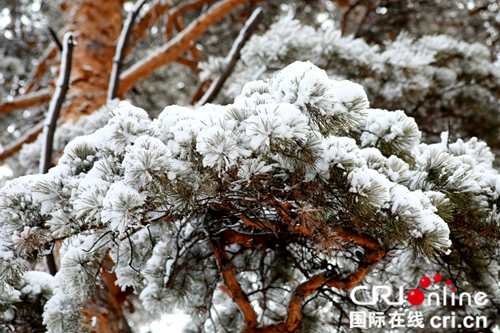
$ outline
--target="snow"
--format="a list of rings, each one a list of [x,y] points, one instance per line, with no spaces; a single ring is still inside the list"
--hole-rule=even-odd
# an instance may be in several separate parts
[[[145,195],[141,193],[123,181],[121,181],[111,185],[103,201],[103,209],[101,215],[102,219],[105,223],[109,223],[110,227],[114,230],[118,230],[122,234],[124,234],[127,228],[136,224],[140,220],[140,216],[143,211],[141,207],[144,203]]]
[[[394,144],[401,152],[410,152],[420,141],[421,134],[413,118],[409,117],[402,111],[389,111],[378,109],[370,109],[367,116],[360,126],[362,132],[361,139],[361,145],[364,147],[369,146],[378,147],[382,144]]]
[[[55,296],[46,304],[45,321],[52,332],[67,329],[88,296],[101,259],[108,251],[116,263],[117,284],[123,289],[131,286],[137,291],[146,310],[159,315],[177,308],[194,315],[196,307],[204,302],[204,285],[190,280],[185,296],[180,297],[175,289],[166,288],[175,266],[187,248],[204,253],[211,250],[207,244],[194,239],[205,230],[197,214],[203,215],[208,204],[221,204],[220,188],[227,186],[224,199],[257,202],[262,199],[260,189],[276,188],[276,193],[289,192],[307,182],[314,182],[319,189],[326,191],[325,200],[335,199],[348,204],[350,214],[358,214],[371,219],[388,217],[391,223],[400,223],[406,232],[397,245],[412,246],[418,239],[443,252],[450,245],[448,224],[439,216],[436,206],[450,203],[447,190],[459,195],[475,197],[484,207],[500,196],[500,176],[492,167],[493,157],[487,145],[475,139],[450,143],[446,132],[442,134],[442,142],[431,145],[420,143],[421,135],[414,120],[400,111],[369,109],[366,94],[361,86],[345,80],[336,81],[309,62],[295,62],[268,80],[248,83],[232,105],[208,104],[197,110],[169,105],[156,120],[150,120],[145,111],[121,101],[101,130],[75,139],[67,145],[57,166],[44,175],[22,177],[7,183],[0,191],[0,265],[4,262],[13,267],[22,267],[26,262],[8,247],[48,227],[52,237],[66,238],[61,253],[61,269],[52,283],[41,277],[38,285],[32,282],[25,292],[36,293],[51,286]],[[271,220],[280,215],[273,209],[265,206],[264,217]],[[373,230],[375,237],[382,237],[376,232],[387,232],[382,225],[380,230]],[[207,268],[203,274],[210,275],[218,272]],[[310,154],[307,162],[301,159],[303,152]],[[72,235],[79,230],[86,230],[85,235]],[[161,221],[164,216],[174,216],[173,220]],[[176,230],[182,230],[174,242],[173,237]],[[402,39],[400,47],[412,44]],[[149,229],[143,226],[155,218]],[[39,223],[42,214],[45,224]]]
[[[149,183],[153,181],[153,177],[161,175],[162,172],[169,170],[171,153],[170,152],[162,141],[156,138],[145,135],[136,139],[133,146],[128,146],[126,149],[126,153],[122,163],[125,176],[124,181],[138,189],[140,189],[141,185]]]
[[[29,271],[23,275],[23,279],[25,284],[21,291],[22,294],[27,295],[33,299],[36,299],[36,297],[43,294],[47,297],[52,296],[53,290],[54,281],[54,277],[48,273],[36,271]]]
[[[178,310],[176,310],[171,314],[166,314],[162,315],[161,319],[155,321],[146,326],[140,327],[140,333],[160,333],[165,332],[166,329],[170,333],[181,333],[183,328],[190,320],[190,316],[189,316]]]

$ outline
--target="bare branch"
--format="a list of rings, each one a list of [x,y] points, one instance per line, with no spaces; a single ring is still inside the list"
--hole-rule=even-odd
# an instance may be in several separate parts
[[[50,27],[48,29],[50,35],[52,39],[56,45],[59,52],[62,52],[63,50],[63,46],[54,30]]]
[[[69,32],[65,34],[61,60],[60,74],[57,87],[49,107],[49,110],[43,128],[44,140],[42,148],[40,167],[40,173],[43,174],[47,173],[51,165],[52,160],[53,140],[59,114],[70,83],[70,76],[72,61],[72,52],[74,45],[73,34]],[[57,272],[57,268],[52,251],[45,258],[45,264],[49,273],[54,276]]]
[[[72,52],[74,44],[73,35],[70,33],[66,33],[64,41],[63,51],[61,61],[60,75],[57,83],[58,83],[56,90],[50,104],[48,113],[44,125],[44,142],[42,150],[40,169],[40,173],[43,174],[47,172],[51,165],[52,159],[53,139],[58,117],[67,91],[69,87],[71,66],[72,62]]]
[[[189,67],[194,71],[197,72],[199,72],[198,65],[198,61],[191,59],[183,57],[177,57],[174,61],[178,63]]]
[[[161,48],[160,50],[152,54],[134,65],[122,74],[120,87],[117,95],[121,97],[138,82],[144,79],[160,67],[175,60],[179,55],[188,49],[193,41],[200,36],[213,24],[221,19],[239,5],[249,0],[225,0],[211,8],[207,13],[193,21],[189,26]]]
[[[135,21],[141,9],[147,0],[139,0],[135,5],[128,15],[117,42],[116,51],[115,55],[113,59],[113,65],[110,78],[110,82],[108,88],[108,95],[107,97],[108,101],[114,99],[118,90],[119,84],[119,76],[123,64],[123,60],[125,56],[125,50]]]
[[[199,107],[214,100],[234,68],[240,57],[240,52],[243,47],[255,29],[262,18],[263,13],[261,8],[255,9],[243,28],[234,42],[230,51],[225,60],[227,65],[223,73],[213,81],[210,87],[196,105],[195,108]]]
[[[49,66],[50,61],[54,59],[58,55],[57,49],[55,45],[51,43],[44,52],[37,65],[33,69],[30,75],[26,85],[24,94],[28,94],[35,86],[37,82],[41,79],[44,74]]]
[[[349,7],[342,16],[341,29],[342,36],[344,36],[346,31],[347,23],[350,13],[359,5],[361,4],[361,1],[359,0],[358,1],[351,5]]]
[[[201,52],[197,49],[196,44],[193,43],[189,49],[189,51],[193,57],[198,59],[202,61],[206,60],[205,59]],[[176,20],[176,23],[179,30],[177,31],[181,31],[185,29],[187,27],[186,26],[183,21],[182,16],[178,16]]]
[[[194,105],[203,95],[206,90],[210,87],[212,81],[210,80],[206,80],[204,81],[199,83],[189,101],[190,106],[191,105]]]
[[[6,101],[0,104],[0,114],[5,114],[17,110],[31,107],[41,105],[50,101],[51,99],[51,94],[49,89],[43,89],[29,94],[23,95],[16,97],[11,101]]]

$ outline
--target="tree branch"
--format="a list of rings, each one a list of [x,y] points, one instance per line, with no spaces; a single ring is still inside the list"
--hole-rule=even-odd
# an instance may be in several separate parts
[[[190,46],[189,51],[193,57],[198,59],[202,61],[204,61],[204,58],[200,51],[197,49],[195,44],[194,43]],[[176,23],[179,30],[177,31],[181,31],[185,29],[186,27],[183,21],[181,16],[178,16],[176,19]]]
[[[56,47],[54,44],[50,44],[44,52],[38,63],[36,67],[34,67],[30,75],[26,85],[24,94],[28,94],[35,86],[37,81],[39,81],[49,66],[49,62],[57,56],[58,52]]]
[[[121,75],[121,83],[117,94],[120,98],[138,82],[144,79],[160,67],[174,60],[182,53],[188,49],[193,41],[200,36],[213,24],[221,19],[239,5],[249,0],[225,0],[211,8],[207,13],[193,21],[189,26],[161,48],[160,50],[152,54],[134,65]]]
[[[177,57],[175,60],[175,62],[186,66],[197,72],[199,72],[198,65],[198,61],[192,59],[181,57]]]
[[[189,10],[195,9],[201,7],[206,4],[213,2],[215,0],[192,0],[185,3],[181,3],[169,10],[167,17],[166,30],[166,35],[167,41],[172,39],[173,33],[173,23],[178,20],[176,19]],[[180,30],[183,30],[182,26]]]
[[[223,73],[213,81],[210,87],[196,105],[195,109],[205,104],[213,101],[216,97],[227,79],[230,75],[240,57],[240,52],[243,47],[253,32],[257,27],[263,15],[262,8],[255,9],[236,39],[233,44],[232,47],[225,60],[227,65]]]
[[[119,36],[116,48],[116,52],[113,60],[113,64],[109,82],[107,100],[109,101],[115,98],[118,90],[119,84],[119,76],[123,64],[123,60],[125,56],[125,50],[128,43],[131,31],[135,21],[141,9],[147,0],[139,0],[135,5],[133,9],[129,12],[128,16]]]
[[[60,74],[57,87],[49,107],[49,110],[43,128],[44,140],[42,150],[40,165],[40,173],[43,174],[47,173],[51,165],[52,160],[53,142],[54,134],[56,127],[58,117],[70,83],[70,76],[72,60],[72,51],[74,46],[73,35],[69,32],[65,34],[61,62]],[[57,269],[52,251],[45,258],[45,263],[48,271],[51,275],[55,275],[57,273]]]
[[[50,90],[48,89],[43,89],[38,91],[24,95],[19,96],[15,97],[12,101],[6,101],[0,104],[0,114],[4,114],[20,109],[41,105],[50,101],[51,97]]]
[[[41,158],[40,169],[41,174],[47,173],[52,161],[53,139],[60,110],[70,83],[70,75],[72,60],[72,52],[74,45],[73,35],[70,32],[65,34],[63,50],[61,61],[60,75],[58,80],[56,90],[50,104],[47,116],[44,125],[44,141]]]
[[[349,290],[360,283],[366,276],[385,256],[385,252],[380,250],[375,251],[367,251],[357,270],[344,277],[340,275],[332,277],[326,272],[321,273],[313,276],[307,281],[299,285],[293,292],[287,308],[287,317],[285,322],[279,324],[266,326],[252,332],[256,333],[293,332],[301,328],[302,324],[302,312],[301,310],[303,302],[310,296],[314,294],[321,288],[325,286],[330,288],[333,287],[345,291]]]
[[[206,80],[204,81],[199,83],[190,99],[189,103],[190,105],[194,105],[203,95],[206,90],[210,87],[212,81],[210,80]]]
[[[51,37],[53,41],[56,45],[59,52],[62,52],[63,50],[63,46],[54,30],[50,27],[48,27],[48,30]]]
[[[0,154],[0,162],[13,155],[19,151],[25,143],[30,143],[36,140],[36,139],[43,129],[43,122],[40,122],[33,127],[29,130],[21,137],[16,141],[5,148]]]
[[[221,242],[216,242],[211,236],[210,241],[211,246],[220,268],[226,287],[224,289],[238,306],[243,314],[246,327],[252,329],[258,326],[257,315],[250,302],[247,296],[243,291],[234,274],[232,265],[224,249],[225,244]]]
[[[344,36],[347,25],[347,21],[350,14],[357,6],[361,4],[361,1],[359,0],[358,1],[351,5],[349,7],[345,12],[342,17],[341,26],[341,32],[342,36]]]
[[[151,4],[150,9],[142,16],[138,22],[133,28],[130,34],[130,38],[124,54],[128,54],[137,43],[142,39],[148,30],[158,22],[163,13],[167,11],[171,8],[170,5],[162,3],[165,1],[157,0]]]

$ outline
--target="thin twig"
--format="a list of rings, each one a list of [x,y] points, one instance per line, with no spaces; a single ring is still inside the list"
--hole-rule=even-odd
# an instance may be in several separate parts
[[[113,65],[111,73],[107,99],[111,100],[115,98],[118,90],[119,84],[119,76],[123,64],[123,60],[125,56],[125,52],[132,30],[132,28],[139,13],[141,9],[147,0],[141,0],[136,3],[133,9],[129,13],[125,23],[123,27],[118,40],[116,49],[116,53],[113,59]]]
[[[48,27],[48,30],[50,35],[52,39],[56,45],[58,50],[62,53],[63,51],[63,46],[54,30],[50,27]]]
[[[240,57],[240,52],[244,45],[258,25],[263,16],[263,12],[261,8],[255,9],[250,17],[234,42],[230,51],[225,60],[227,65],[223,73],[213,81],[209,88],[195,106],[196,108],[213,101],[216,97],[227,79],[230,75]]]
[[[72,60],[72,52],[74,45],[73,35],[70,33],[66,33],[64,39],[63,54],[62,52],[60,74],[57,87],[50,104],[48,113],[44,125],[44,143],[42,149],[40,168],[40,173],[45,174],[51,166],[54,134],[57,123],[58,116],[68,89],[70,81],[70,75]]]
[[[54,133],[56,128],[58,116],[67,92],[70,82],[70,75],[72,60],[72,51],[74,46],[74,42],[72,32],[65,33],[61,62],[60,74],[57,87],[49,107],[49,110],[43,127],[44,131],[44,143],[42,149],[40,168],[40,173],[43,174],[47,173],[51,165],[52,159],[53,143]],[[57,269],[53,253],[51,251],[45,258],[45,264],[49,273],[54,276],[57,272]]]

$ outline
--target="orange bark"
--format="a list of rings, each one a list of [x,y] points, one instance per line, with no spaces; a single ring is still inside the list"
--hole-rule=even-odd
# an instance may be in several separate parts
[[[0,104],[0,113],[8,113],[20,109],[41,105],[50,101],[51,99],[51,93],[49,89],[43,89],[30,94],[18,96],[11,101],[6,101]]]
[[[88,115],[106,103],[107,90],[112,66],[112,59],[115,53],[115,43],[119,36],[122,26],[122,9],[124,0],[109,0],[105,1],[97,0],[65,0],[62,5],[64,12],[64,18],[62,34],[69,31],[74,32],[76,43],[73,52],[73,64],[71,72],[71,86],[67,94],[67,98],[60,115],[66,120],[77,119],[83,115]]]
[[[190,99],[189,104],[191,105],[195,105],[197,101],[201,98],[210,86],[212,82],[212,80],[205,80],[207,81],[200,82],[197,87],[195,91],[195,92]]]
[[[121,97],[137,83],[150,75],[156,70],[162,66],[175,60],[177,56],[189,49],[194,40],[200,36],[213,24],[221,19],[236,7],[249,0],[225,0],[212,8],[204,15],[194,21],[184,30],[173,39],[166,44],[157,52],[151,55],[128,70],[124,72],[121,76],[120,88],[117,96]]]
[[[321,273],[313,276],[307,281],[299,285],[293,292],[288,305],[286,321],[282,323],[274,325],[265,326],[258,329],[248,328],[243,329],[241,333],[270,333],[295,332],[302,327],[302,304],[306,298],[314,294],[322,287],[333,287],[345,291],[349,290],[359,284],[366,276],[385,256],[385,252],[380,250],[372,252],[368,251],[357,270],[345,277],[340,276],[330,277],[325,273]]]
[[[116,42],[122,29],[122,11],[125,0],[65,0],[61,5],[64,11],[63,24],[61,35],[69,31],[73,32],[77,45],[73,48],[73,58],[71,72],[71,83],[60,115],[64,120],[77,119],[83,115],[88,115],[106,103],[107,92],[112,66],[112,60],[115,53]],[[103,288],[95,289],[93,297],[81,312],[89,322],[93,317],[97,318],[97,327],[88,327],[98,332],[132,332],[123,315],[123,305],[125,301],[126,294],[122,293],[119,287],[115,285],[116,275],[107,273],[104,268],[101,273]]]
[[[105,260],[101,274],[102,288],[94,287],[93,296],[87,303],[82,313],[88,320],[83,325],[95,332],[104,333],[113,333],[117,332],[126,333],[132,333],[131,329],[124,317],[123,310],[123,306],[130,292],[122,292],[120,287],[115,284],[117,279],[115,274],[108,273],[106,269],[111,269],[114,264],[109,256]],[[94,316],[96,320],[96,325],[92,326],[89,322],[91,322]]]
[[[302,327],[302,305],[306,298],[316,293],[321,287],[334,288],[345,291],[349,290],[362,282],[367,275],[379,264],[386,254],[381,248],[377,240],[367,235],[360,234],[354,231],[346,229],[332,228],[336,235],[345,242],[353,242],[366,250],[357,270],[346,276],[338,275],[330,277],[327,271],[313,276],[308,280],[298,286],[292,293],[291,298],[288,304],[286,320],[281,323],[258,328],[256,324],[252,321],[254,310],[249,302],[247,297],[234,277],[233,269],[223,250],[224,245],[234,243],[247,247],[253,247],[266,244],[269,235],[256,236],[243,234],[233,231],[227,230],[219,234],[221,240],[219,248],[212,242],[212,248],[221,268],[222,276],[226,284],[223,289],[239,307],[245,318],[246,326],[240,333],[264,333],[295,332]],[[268,198],[274,204],[270,204],[279,211],[282,219],[282,224],[290,225],[290,234],[287,239],[294,235],[313,236],[315,231],[303,225],[295,225],[290,223],[291,217],[288,212],[292,205],[287,202],[279,202]],[[273,229],[280,227],[268,221],[255,221],[243,214],[237,215],[246,226],[259,229],[265,227]],[[226,206],[218,204],[212,206],[220,212],[236,213]]]
[[[157,0],[152,3],[151,7],[138,21],[131,32],[129,41],[129,45],[126,49],[126,54],[130,53],[132,49],[145,35],[147,31],[157,23],[162,15],[172,7],[167,4],[163,4],[161,0]]]
[[[225,287],[223,289],[232,299],[238,306],[243,314],[245,323],[247,328],[252,329],[258,326],[257,315],[250,302],[247,296],[243,291],[234,274],[232,265],[224,249],[225,244],[221,243],[216,244],[212,239],[211,241],[211,245],[219,266],[222,273],[222,276],[225,282]]]

